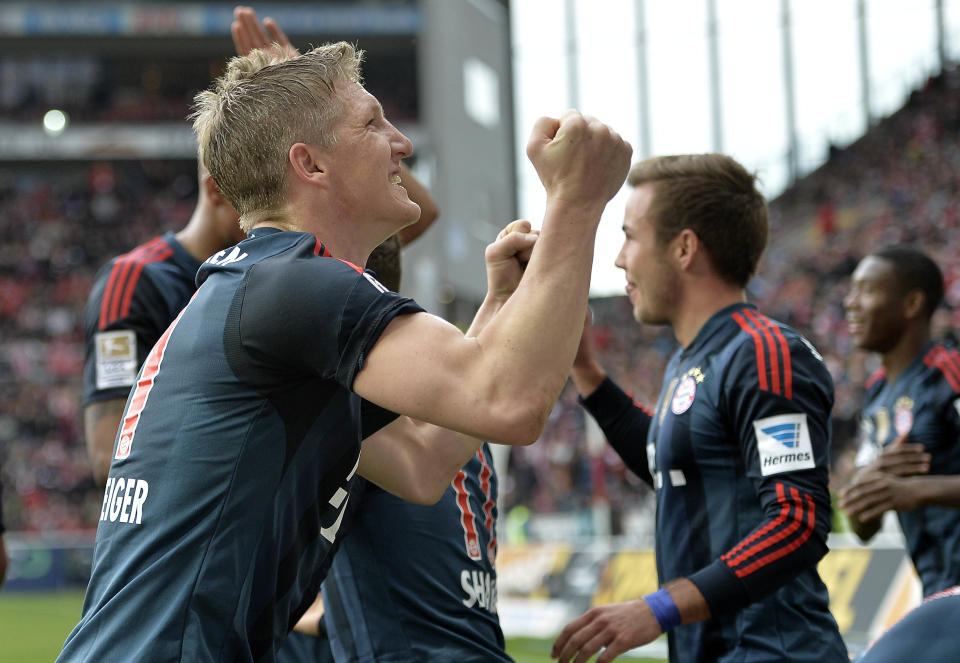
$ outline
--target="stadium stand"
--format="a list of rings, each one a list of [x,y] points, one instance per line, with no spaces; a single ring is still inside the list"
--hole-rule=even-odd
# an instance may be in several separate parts
[[[112,255],[166,230],[181,227],[192,209],[196,166],[188,161],[23,163],[0,169],[0,453],[6,525],[11,532],[93,531],[103,495],[91,481],[80,425],[80,370],[83,359],[82,308],[96,268]],[[842,300],[846,278],[859,256],[872,248],[895,241],[915,242],[931,253],[943,268],[947,284],[946,307],[935,318],[940,337],[960,326],[960,257],[954,249],[960,239],[960,210],[957,203],[960,167],[960,73],[954,69],[929,80],[898,113],[880,122],[855,144],[833,153],[829,162],[770,203],[778,242],[770,246],[750,293],[773,316],[803,331],[823,353],[837,384],[834,467],[841,485],[849,466],[860,387],[871,368],[864,354],[852,352],[843,320]],[[623,533],[622,515],[642,508],[648,493],[611,452],[592,460],[583,442],[585,423],[572,388],[563,394],[540,443],[513,451],[508,475],[503,479],[504,513],[521,504],[538,514],[587,510],[598,495],[610,500],[615,533]],[[630,308],[622,296],[594,300],[595,331],[604,366],[643,403],[654,402],[665,363],[674,346],[669,331],[630,324]],[[41,106],[30,103],[30,86],[21,82],[16,95],[2,99],[3,108],[28,115]],[[139,113],[115,99],[92,111],[98,118],[135,117]],[[153,114],[182,113],[181,106],[145,102]],[[393,100],[400,112],[416,113],[410,99]],[[88,64],[76,63],[81,80]],[[93,99],[97,85],[84,85]]]

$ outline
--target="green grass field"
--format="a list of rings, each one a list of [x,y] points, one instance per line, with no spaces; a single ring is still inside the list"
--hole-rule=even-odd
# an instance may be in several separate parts
[[[79,618],[83,595],[82,590],[45,593],[0,592],[0,661],[22,663],[51,663],[57,656],[64,640]],[[551,642],[547,640],[524,638],[516,638],[507,641],[507,651],[519,663],[548,663],[552,660],[549,656]],[[628,659],[638,663],[663,663],[658,659]]]

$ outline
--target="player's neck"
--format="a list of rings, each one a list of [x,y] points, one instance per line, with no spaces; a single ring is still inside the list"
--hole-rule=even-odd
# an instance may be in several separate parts
[[[202,207],[198,205],[186,226],[174,236],[184,249],[200,262],[204,260],[215,253],[225,248],[223,244],[224,240],[218,233],[213,220],[205,216],[205,212]]]
[[[746,301],[744,289],[726,283],[718,279],[702,279],[694,283],[689,284],[680,291],[681,302],[677,307],[671,323],[676,337],[683,348],[688,347],[708,320],[719,311],[731,305]]]
[[[882,354],[882,361],[886,374],[887,381],[891,383],[916,359],[930,341],[930,332],[928,324],[909,325],[900,337],[894,347]]]

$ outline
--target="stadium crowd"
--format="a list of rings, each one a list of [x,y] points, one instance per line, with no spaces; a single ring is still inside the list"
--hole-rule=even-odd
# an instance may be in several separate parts
[[[195,163],[171,161],[43,165],[8,164],[0,170],[0,465],[7,530],[33,533],[95,529],[103,492],[93,485],[82,434],[80,404],[83,345],[82,311],[96,269],[111,256],[164,231],[182,227],[192,210],[196,183]],[[952,71],[930,80],[898,113],[878,123],[857,143],[833,153],[829,162],[770,203],[775,235],[749,291],[765,312],[805,333],[824,355],[837,387],[833,462],[837,485],[843,484],[852,467],[857,409],[864,379],[873,369],[864,353],[854,351],[845,324],[842,302],[848,276],[859,258],[874,247],[896,242],[912,242],[924,248],[941,265],[946,281],[946,305],[935,317],[935,337],[944,337],[960,327],[960,258],[953,249],[960,239],[960,209],[957,205],[960,167],[960,75]],[[637,508],[649,493],[608,447],[592,460],[584,442],[586,424],[573,387],[568,386],[554,411],[545,434],[537,444],[512,450],[509,473],[501,480],[505,511],[520,504],[536,513],[585,510],[598,497],[605,496],[616,514]],[[674,341],[668,329],[631,324],[631,307],[624,296],[593,300],[594,331],[601,360],[616,381],[633,391],[636,400],[652,406]],[[3,107],[25,113],[32,103],[29,96],[3,98]],[[13,75],[0,66],[0,77]]]

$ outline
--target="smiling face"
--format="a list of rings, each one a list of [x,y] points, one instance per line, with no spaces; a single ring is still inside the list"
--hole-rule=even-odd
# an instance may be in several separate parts
[[[895,269],[890,262],[876,256],[867,256],[857,266],[851,278],[851,288],[844,300],[847,322],[852,339],[858,348],[883,353],[893,348],[901,337],[908,323],[905,307],[904,294],[897,280]]]
[[[400,161],[414,152],[411,142],[384,117],[382,109],[377,99],[356,82],[337,79],[334,89],[342,101],[343,108],[334,130],[338,141],[329,151],[327,160],[332,186],[341,210],[352,217],[368,222],[387,223],[396,230],[416,222],[420,215],[420,207],[410,199],[400,181]]]
[[[626,291],[632,305],[635,319],[639,322],[651,324],[672,324],[673,307],[679,300],[679,279],[674,267],[667,259],[668,247],[658,244],[655,233],[655,221],[648,215],[655,192],[653,184],[644,184],[633,189],[627,201],[623,227],[625,239],[615,262],[616,266],[624,270],[627,282]]]

